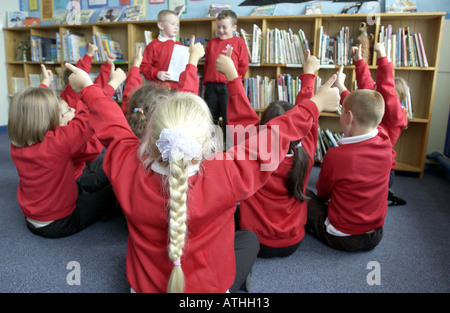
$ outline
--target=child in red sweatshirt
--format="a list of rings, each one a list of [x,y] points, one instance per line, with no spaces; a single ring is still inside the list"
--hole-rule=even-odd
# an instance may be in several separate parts
[[[205,89],[204,98],[210,109],[215,124],[217,124],[221,115],[222,117],[224,131],[227,124],[227,109],[228,93],[226,85],[226,78],[224,74],[217,71],[215,67],[216,60],[219,55],[226,55],[231,47],[233,52],[231,57],[241,80],[243,79],[248,69],[249,63],[249,55],[245,41],[241,38],[234,35],[237,30],[237,18],[235,13],[230,10],[222,10],[216,18],[217,30],[217,36],[208,42],[205,52],[204,79]]]
[[[339,97],[337,88],[330,88],[334,80],[325,83],[311,100],[304,100],[286,113],[268,122],[264,131],[260,131],[257,135],[273,147],[271,160],[262,157],[263,151],[250,149],[246,143],[234,147],[226,153],[216,150],[214,142],[223,140],[215,130],[208,107],[200,97],[191,93],[177,93],[168,101],[157,106],[151,117],[150,126],[142,139],[137,138],[130,129],[121,111],[90,82],[86,73],[71,67],[76,74],[71,77],[71,84],[78,84],[82,91],[82,98],[88,105],[94,129],[98,137],[107,148],[104,167],[127,218],[129,237],[127,252],[127,277],[132,289],[138,292],[224,292],[230,289],[240,268],[236,263],[234,251],[234,214],[237,202],[250,196],[264,184],[277,165],[287,155],[289,143],[304,137],[323,110],[333,111],[337,108]],[[227,74],[230,101],[248,104],[248,99],[231,59],[221,54],[217,61],[230,70]],[[245,159],[234,158],[240,151],[247,155]],[[263,167],[273,160],[275,167]]]
[[[340,118],[340,123],[345,137],[338,142],[338,146],[327,151],[324,157],[316,186],[317,190],[317,196],[311,193],[311,199],[308,203],[308,218],[306,227],[309,232],[331,247],[337,249],[347,251],[359,251],[370,250],[377,246],[382,239],[384,222],[387,209],[387,202],[390,172],[394,163],[393,144],[398,136],[405,122],[405,116],[394,87],[393,62],[389,62],[383,53],[379,53],[377,60],[378,67],[376,80],[377,86],[377,91],[371,89],[359,89],[350,93],[344,85],[345,76],[341,67],[336,84],[341,93],[342,103],[342,114]]]
[[[304,236],[307,216],[307,205],[305,196],[305,190],[314,161],[314,157],[316,149],[318,136],[318,125],[317,121],[311,125],[310,131],[298,141],[291,142],[288,154],[271,176],[265,185],[249,198],[241,201],[239,208],[239,228],[251,230],[259,237],[260,246],[259,257],[287,257],[296,251]],[[244,106],[239,103],[231,102],[228,106],[228,125],[245,127],[263,125],[276,116],[284,114],[295,106],[286,102],[275,102],[270,104],[263,113],[260,121],[252,106]],[[297,104],[303,100],[311,98],[314,94],[315,82],[315,73],[319,68],[319,61],[308,52],[303,65],[304,74],[300,76],[301,82],[301,89],[296,99]]]
[[[143,58],[140,68],[140,71],[148,81],[153,81],[166,82],[171,89],[177,89],[179,82],[171,80],[170,74],[168,71],[173,50],[175,45],[183,45],[179,42],[175,40],[179,30],[179,20],[178,16],[175,12],[168,10],[162,10],[158,15],[158,20],[157,25],[161,32],[159,36],[148,44],[144,51]]]

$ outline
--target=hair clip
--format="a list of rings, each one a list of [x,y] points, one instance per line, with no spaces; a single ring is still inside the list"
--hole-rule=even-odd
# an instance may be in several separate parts
[[[142,114],[144,114],[144,112],[142,108],[134,108],[133,111],[134,112],[136,113],[139,112]]]

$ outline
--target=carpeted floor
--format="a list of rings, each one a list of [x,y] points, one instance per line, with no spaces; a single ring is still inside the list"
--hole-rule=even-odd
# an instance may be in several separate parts
[[[393,191],[407,201],[406,205],[389,207],[385,225],[384,239],[373,251],[361,253],[348,253],[332,250],[307,234],[296,253],[287,258],[267,259],[258,259],[254,265],[250,292],[259,293],[373,293],[448,293],[450,289],[449,261],[450,257],[450,226],[449,183],[441,172],[431,170],[426,172],[423,179],[397,175]],[[0,133],[0,292],[17,293],[27,292],[54,293],[126,293],[130,291],[125,274],[127,231],[125,220],[121,218],[98,222],[78,234],[63,239],[44,239],[32,234],[27,229],[16,199],[16,191],[18,180],[16,170],[9,153],[9,140],[6,133]],[[314,186],[320,168],[314,167],[309,185]],[[80,281],[73,284],[73,272],[79,270]]]

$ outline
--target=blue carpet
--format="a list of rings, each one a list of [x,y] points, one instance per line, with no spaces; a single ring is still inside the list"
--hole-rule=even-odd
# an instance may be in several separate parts
[[[254,265],[250,292],[257,293],[437,293],[448,293],[450,289],[449,262],[450,221],[449,190],[450,184],[440,172],[426,172],[423,178],[396,175],[393,191],[407,201],[407,205],[389,207],[386,219],[384,238],[373,251],[361,253],[349,253],[337,251],[328,247],[306,234],[297,252],[287,258],[257,259]],[[130,291],[125,274],[127,234],[126,222],[123,217],[96,223],[78,234],[60,239],[45,239],[32,234],[27,229],[16,199],[18,179],[16,170],[9,153],[9,141],[6,133],[0,133],[0,265],[0,292],[15,293],[31,292],[50,293],[126,293]],[[71,277],[73,267],[66,268],[73,261],[78,262],[80,270],[80,285],[69,285],[66,279]],[[379,284],[368,284],[367,279],[375,269],[367,266],[372,260],[378,263]],[[314,186],[320,168],[314,166],[309,185]]]

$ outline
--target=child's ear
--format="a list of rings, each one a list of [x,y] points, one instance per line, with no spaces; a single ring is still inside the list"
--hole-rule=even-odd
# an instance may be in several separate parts
[[[162,22],[157,22],[157,27],[161,30],[163,30],[164,29],[163,24]]]
[[[235,32],[237,31],[237,25],[236,24],[232,26],[232,31]]]

